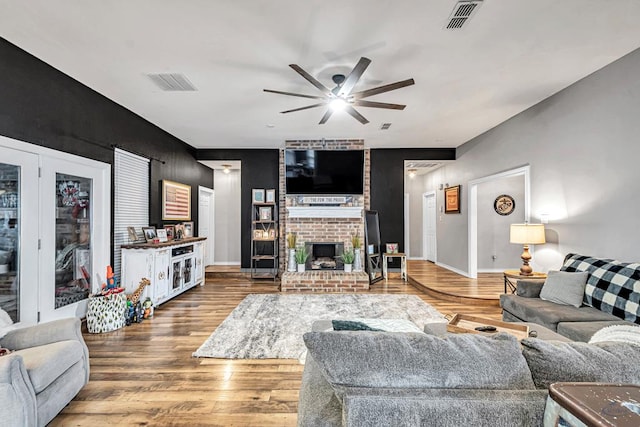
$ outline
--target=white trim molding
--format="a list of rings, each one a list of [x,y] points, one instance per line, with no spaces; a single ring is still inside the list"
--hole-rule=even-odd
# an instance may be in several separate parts
[[[346,207],[324,206],[319,206],[301,207],[297,206],[295,207],[286,207],[290,218],[362,218],[363,207]]]

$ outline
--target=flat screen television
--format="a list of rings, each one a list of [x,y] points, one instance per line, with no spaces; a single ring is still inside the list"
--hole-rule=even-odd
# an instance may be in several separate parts
[[[358,195],[363,194],[364,164],[364,150],[297,150],[289,149],[285,151],[286,187],[286,193],[296,195],[308,194],[329,195]]]

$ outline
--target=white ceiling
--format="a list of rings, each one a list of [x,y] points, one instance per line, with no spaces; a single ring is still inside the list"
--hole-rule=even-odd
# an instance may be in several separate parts
[[[640,46],[640,0],[486,0],[465,28],[455,31],[443,29],[456,2],[451,0],[321,0],[181,0],[0,0],[0,35],[20,47],[197,148],[239,148],[282,147],[285,139],[363,138],[368,147],[456,147]],[[407,104],[405,111],[357,108],[371,123],[363,125],[345,113],[334,114],[326,125],[317,125],[325,110],[319,108],[279,115],[279,111],[316,103],[314,101],[262,92],[264,88],[317,95],[318,91],[287,65],[295,62],[330,88],[335,72],[348,73],[362,55],[373,61],[354,90],[358,91],[414,77],[416,85],[368,98],[373,101]],[[149,73],[183,73],[199,89],[195,92],[162,92],[145,76]],[[388,131],[378,129],[383,122],[393,123]]]

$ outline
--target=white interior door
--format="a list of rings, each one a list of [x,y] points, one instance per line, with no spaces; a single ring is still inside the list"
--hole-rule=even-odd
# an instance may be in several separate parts
[[[204,262],[205,266],[212,265],[214,264],[214,196],[214,190],[200,186],[199,189],[199,207],[198,236],[207,238],[205,246],[205,251]]]
[[[40,321],[47,321],[59,318],[85,315],[88,295],[96,291],[106,279],[106,267],[110,262],[109,250],[110,222],[110,169],[109,165],[84,159],[80,162],[45,156],[41,156],[40,201],[40,222],[41,236],[39,292],[39,303]]]
[[[38,256],[38,155],[0,146],[0,307],[7,312],[14,322],[23,325],[37,323],[38,283],[37,265]]]
[[[436,227],[437,210],[436,209],[436,196],[434,192],[429,193],[425,193],[423,199],[423,224],[424,232],[423,249],[424,259],[435,263],[437,260],[437,250]]]

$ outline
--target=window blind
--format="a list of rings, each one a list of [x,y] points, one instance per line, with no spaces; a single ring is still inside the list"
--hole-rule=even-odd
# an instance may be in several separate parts
[[[120,282],[121,273],[121,245],[130,243],[127,227],[134,227],[141,238],[141,228],[149,225],[149,159],[141,157],[123,150],[115,148],[114,157],[114,258],[113,272]]]

